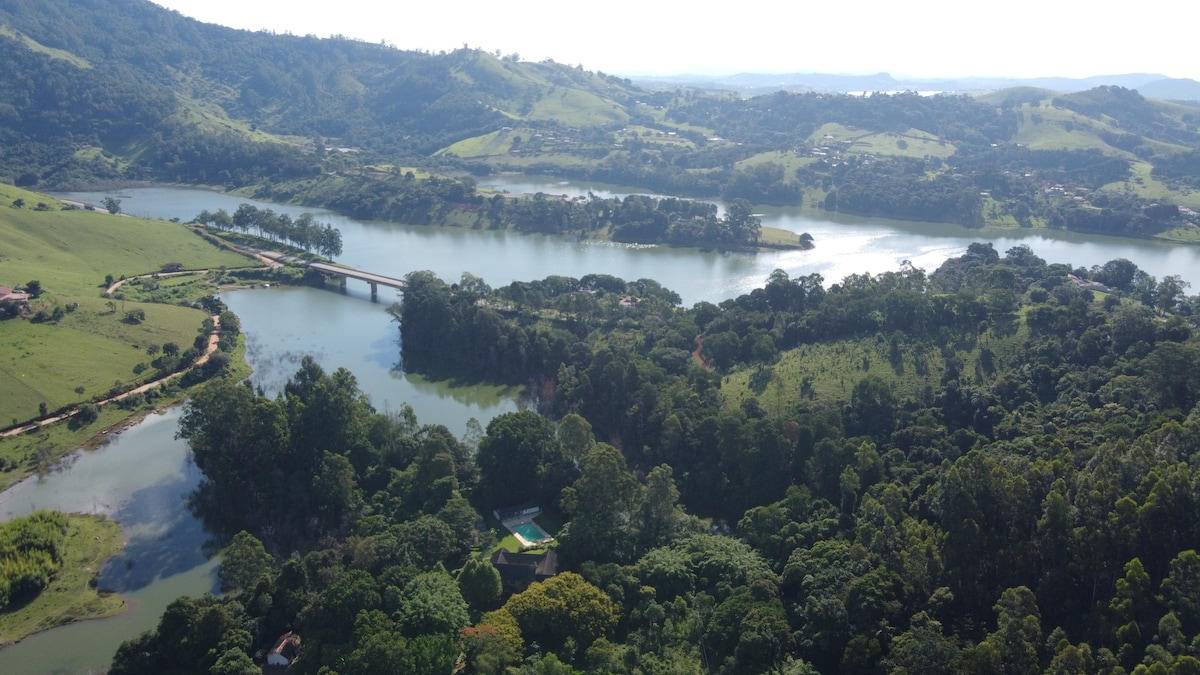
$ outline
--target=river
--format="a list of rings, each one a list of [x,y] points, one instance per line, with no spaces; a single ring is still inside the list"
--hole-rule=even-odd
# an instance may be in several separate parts
[[[451,281],[468,271],[495,286],[557,274],[577,277],[601,272],[629,279],[652,278],[678,292],[687,306],[702,300],[717,302],[761,286],[774,268],[785,269],[792,277],[818,272],[831,284],[850,273],[894,271],[905,259],[931,272],[946,258],[963,252],[971,241],[991,241],[999,253],[1023,243],[1046,260],[1087,267],[1124,257],[1155,276],[1176,274],[1200,289],[1200,247],[1059,232],[967,229],[951,225],[845,217],[804,208],[763,210],[763,225],[812,234],[817,247],[809,251],[732,254],[576,240],[539,235],[361,222],[321,210],[271,204],[200,190],[155,187],[100,193],[74,193],[60,196],[98,204],[106,195],[121,198],[124,212],[155,218],[189,220],[202,210],[233,209],[245,202],[295,215],[308,211],[342,230],[344,252],[339,262],[396,278],[426,268]],[[183,503],[200,478],[182,442],[174,438],[178,409],[148,418],[98,450],[74,455],[58,472],[21,483],[0,496],[0,520],[43,508],[106,513],[120,520],[130,545],[101,571],[102,586],[120,590],[131,608],[119,617],[76,624],[39,634],[0,652],[0,673],[77,673],[103,670],[120,642],[154,626],[166,604],[177,596],[214,590],[216,561],[202,549],[208,536]],[[326,370],[347,367],[381,412],[412,405],[422,423],[441,423],[460,434],[472,416],[485,425],[493,416],[517,408],[514,391],[484,386],[458,387],[404,373],[398,358],[397,326],[384,310],[393,298],[384,292],[373,302],[365,283],[350,281],[345,294],[308,288],[263,289],[225,293],[222,299],[241,317],[255,384],[277,393],[304,354],[312,354]],[[553,194],[620,196],[636,190],[618,186],[521,177],[484,178],[480,184],[502,190]]]
[[[44,509],[105,514],[120,521],[128,544],[118,556],[104,563],[100,575],[100,587],[120,592],[129,607],[121,616],[69,625],[35,635],[0,651],[0,672],[25,674],[97,672],[108,664],[120,643],[153,627],[169,602],[181,595],[197,595],[215,591],[215,561],[201,550],[206,538],[200,522],[187,509],[185,499],[201,478],[198,469],[188,461],[185,444],[174,437],[180,410],[176,408],[150,417],[95,450],[71,455],[60,469],[43,478],[25,480],[0,495],[0,521]]]

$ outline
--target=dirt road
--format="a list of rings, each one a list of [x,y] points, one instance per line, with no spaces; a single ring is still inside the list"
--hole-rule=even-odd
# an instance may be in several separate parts
[[[79,412],[78,406],[66,412],[0,432],[0,437],[8,437],[35,430],[47,425],[58,422],[73,416]],[[98,405],[102,406],[151,389],[158,385],[180,376],[187,370],[170,374],[146,383],[124,393],[95,402]],[[216,351],[219,339],[220,322],[219,315],[212,315],[213,330],[209,336],[208,344],[205,351],[188,370],[201,366],[208,361],[212,354]]]

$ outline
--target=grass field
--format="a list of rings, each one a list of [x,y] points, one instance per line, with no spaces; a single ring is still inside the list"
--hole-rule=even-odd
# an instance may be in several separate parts
[[[44,54],[53,59],[65,61],[79,68],[89,69],[93,67],[88,61],[69,52],[44,45],[21,33],[7,26],[0,25],[0,35],[20,42],[30,50]]]
[[[1200,227],[1189,225],[1172,229],[1159,234],[1157,238],[1163,239],[1169,241],[1195,244],[1200,243]]]
[[[116,385],[148,381],[155,371],[151,368],[133,370],[140,364],[147,364],[154,359],[146,350],[152,345],[158,348],[171,341],[183,349],[191,346],[208,314],[198,310],[170,305],[114,302],[117,311],[113,312],[99,298],[81,298],[77,309],[57,322],[35,323],[21,319],[8,320],[0,326],[0,422],[23,421],[37,417],[42,402],[51,411],[101,395]],[[147,318],[141,324],[133,325],[123,322],[124,313],[135,308],[143,310]]]
[[[99,516],[74,514],[68,516],[68,527],[63,566],[44,590],[26,604],[0,613],[0,646],[16,642],[34,633],[72,622],[116,615],[124,609],[124,602],[117,594],[97,590],[94,585],[101,563],[121,550],[124,544],[119,524]]]
[[[77,449],[95,447],[104,442],[110,432],[120,431],[151,411],[164,408],[181,402],[189,390],[180,389],[175,379],[156,387],[157,395],[152,403],[148,403],[138,410],[130,410],[111,405],[101,406],[99,417],[90,425],[75,428],[65,422],[43,426],[35,431],[0,438],[0,464],[6,468],[0,472],[0,492],[31,475],[47,471],[64,455]],[[239,381],[251,375],[249,365],[244,361],[245,351],[244,337],[239,337],[238,348],[232,353],[228,377]]]
[[[617,142],[627,140],[638,139],[648,145],[654,145],[677,148],[694,149],[696,145],[685,136],[680,135],[676,132],[665,131],[638,125],[627,125],[624,129],[614,134]]]
[[[1025,145],[1034,150],[1077,150],[1096,149],[1110,155],[1136,161],[1136,157],[1133,153],[1110,146],[1099,134],[1100,132],[1115,133],[1124,133],[1119,127],[1106,121],[1092,119],[1072,111],[1060,108],[1030,106],[1026,105],[1016,110],[1020,121],[1018,132],[1012,141]],[[1190,151],[1187,147],[1144,138],[1140,142],[1160,155],[1171,155]]]
[[[0,184],[0,285],[22,284],[30,279],[40,279],[49,294],[97,295],[107,274],[130,276],[158,272],[165,263],[177,262],[189,269],[250,266],[252,260],[232,252],[218,250],[191,232],[187,226],[158,220],[147,220],[82,210],[60,210],[56,199]],[[38,211],[31,207],[40,201],[49,204],[53,210]],[[25,199],[26,208],[14,208],[10,206],[17,199]]]
[[[1143,198],[1152,200],[1165,199],[1172,203],[1200,210],[1200,191],[1186,190],[1179,191],[1173,190],[1151,175],[1152,166],[1148,162],[1140,161],[1135,161],[1132,165],[1128,181],[1116,182],[1105,185],[1102,189],[1115,192],[1130,191]]]
[[[554,166],[576,168],[591,166],[593,162],[577,155],[563,152],[565,153],[542,153],[526,156],[507,156],[497,165],[513,169],[525,169],[538,166]]]
[[[494,91],[504,98],[496,106],[514,119],[557,121],[568,127],[583,127],[611,124],[623,124],[629,117],[621,106],[590,91],[604,84],[593,74],[580,71],[564,78],[561,72],[553,69],[492,59],[475,59],[456,68],[452,75],[465,82],[473,83],[486,90]]]
[[[435,155],[452,154],[462,158],[470,158],[505,155],[512,149],[514,137],[518,135],[528,139],[526,134],[509,130],[499,130],[487,134],[462,140],[436,152]]]
[[[30,302],[31,313],[44,312],[47,320],[36,323],[25,317],[0,322],[0,427],[38,417],[42,402],[51,411],[101,395],[116,385],[146,381],[153,373],[153,368],[134,369],[153,360],[146,348],[172,342],[182,349],[189,348],[207,316],[203,311],[177,305],[148,303],[100,297],[106,275],[117,277],[157,272],[166,263],[177,262],[188,268],[247,267],[252,262],[239,254],[217,249],[182,225],[78,210],[59,210],[55,199],[0,184],[0,285],[17,287],[38,279],[45,293]],[[128,312],[144,311],[144,321],[125,322]],[[39,202],[49,204],[52,210],[40,211],[31,207]],[[11,206],[18,199],[24,199],[24,209]]]
[[[618,105],[583,90],[559,87],[551,90],[549,94],[534,103],[529,113],[525,115],[525,119],[557,121],[571,127],[583,127],[612,124],[620,124],[628,121],[628,114]]]
[[[1133,155],[1112,147],[1098,135],[1097,130],[1118,131],[1108,125],[1063,108],[1024,105],[1016,109],[1019,121],[1018,131],[1012,141],[1035,150],[1081,150],[1096,149],[1112,155],[1133,159]]]
[[[799,235],[791,231],[778,228],[761,226],[759,242],[761,244],[773,247],[795,247],[799,246]]]
[[[931,156],[944,159],[956,153],[955,146],[929,133],[913,129],[901,133],[887,132],[871,132],[859,129],[852,129],[837,123],[828,123],[823,125],[807,139],[816,146],[838,146],[848,153],[867,153],[876,155],[921,158]]]
[[[764,373],[755,368],[742,369],[726,377],[720,390],[726,407],[736,408],[749,398],[756,398],[765,411],[793,410],[807,398],[822,400],[848,400],[856,383],[870,375],[878,376],[892,386],[897,398],[910,397],[920,400],[927,388],[933,392],[939,384],[947,360],[939,350],[925,347],[919,343],[904,345],[901,365],[896,366],[888,361],[888,343],[885,336],[879,334],[868,338],[806,344],[783,353],[778,361]],[[980,361],[981,348],[986,347],[996,355],[997,360],[1009,358],[1029,335],[1022,321],[1014,334],[1001,336],[991,329],[974,341],[961,345],[954,355],[962,361],[964,379],[988,382]]]
[[[400,175],[412,173],[415,180],[424,180],[430,178],[433,174],[426,170],[410,166],[400,166],[389,164],[375,164],[362,167],[367,171],[373,171],[385,173],[394,173]]]
[[[736,163],[735,167],[741,169],[751,168],[757,165],[768,163],[778,164],[784,168],[785,179],[794,181],[795,169],[815,163],[816,159],[809,156],[804,156],[788,151],[771,151],[754,155]]]

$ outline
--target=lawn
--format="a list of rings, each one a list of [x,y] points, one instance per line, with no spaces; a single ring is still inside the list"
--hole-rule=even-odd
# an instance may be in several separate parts
[[[63,553],[63,565],[47,587],[25,604],[0,613],[0,645],[16,642],[34,633],[72,622],[116,615],[124,609],[124,602],[118,595],[96,589],[94,585],[101,563],[119,552],[124,543],[119,524],[99,516],[74,514],[68,516],[67,538]]]
[[[760,235],[759,242],[761,245],[775,248],[784,247],[798,247],[800,244],[798,234],[789,230],[765,226],[760,228]]]
[[[487,523],[499,543],[489,551],[489,554],[502,548],[512,552],[521,552],[521,546],[515,535],[510,532],[500,523],[489,516]],[[548,511],[544,511],[532,520],[544,531],[552,536],[556,536],[561,529],[563,524],[561,517]],[[544,552],[556,544],[552,542],[545,547],[527,550],[527,552],[536,553]]]

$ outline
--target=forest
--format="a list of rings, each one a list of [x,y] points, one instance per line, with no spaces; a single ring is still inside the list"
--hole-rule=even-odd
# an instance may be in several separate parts
[[[120,647],[111,672],[246,672],[277,636],[291,629],[305,639],[296,672],[733,673],[1191,673],[1200,667],[1199,483],[1194,466],[1200,446],[1200,300],[1175,276],[1158,280],[1124,259],[1087,269],[1047,264],[1022,246],[1001,254],[983,243],[929,273],[913,267],[826,284],[818,275],[793,279],[779,270],[748,296],[683,309],[676,294],[649,280],[553,277],[493,289],[472,274],[450,284],[427,272],[413,273],[397,316],[406,371],[524,385],[528,409],[501,415],[457,438],[444,427],[420,424],[411,410],[378,413],[346,370],[326,373],[309,358],[275,399],[236,381],[210,388],[188,403],[181,428],[205,477],[194,502],[210,527],[230,543],[219,571],[225,596],[178,600],[154,630]],[[534,501],[558,515],[558,575],[507,594],[487,556],[496,547],[496,531],[478,526],[493,508]]]
[[[619,242],[717,248],[722,250],[753,249],[758,245],[761,228],[760,219],[753,215],[750,201],[738,198],[732,200],[722,218],[715,204],[678,198],[640,195],[605,198],[591,194],[586,198],[571,199],[539,193],[532,195],[511,195],[479,192],[473,180],[432,177],[421,181],[407,174],[376,178],[350,177],[322,177],[287,183],[259,191],[258,196],[279,201],[298,199],[315,206],[324,205],[360,219],[382,220],[431,225],[461,224],[473,227],[580,236],[608,236]],[[198,222],[215,222],[209,213]]]

